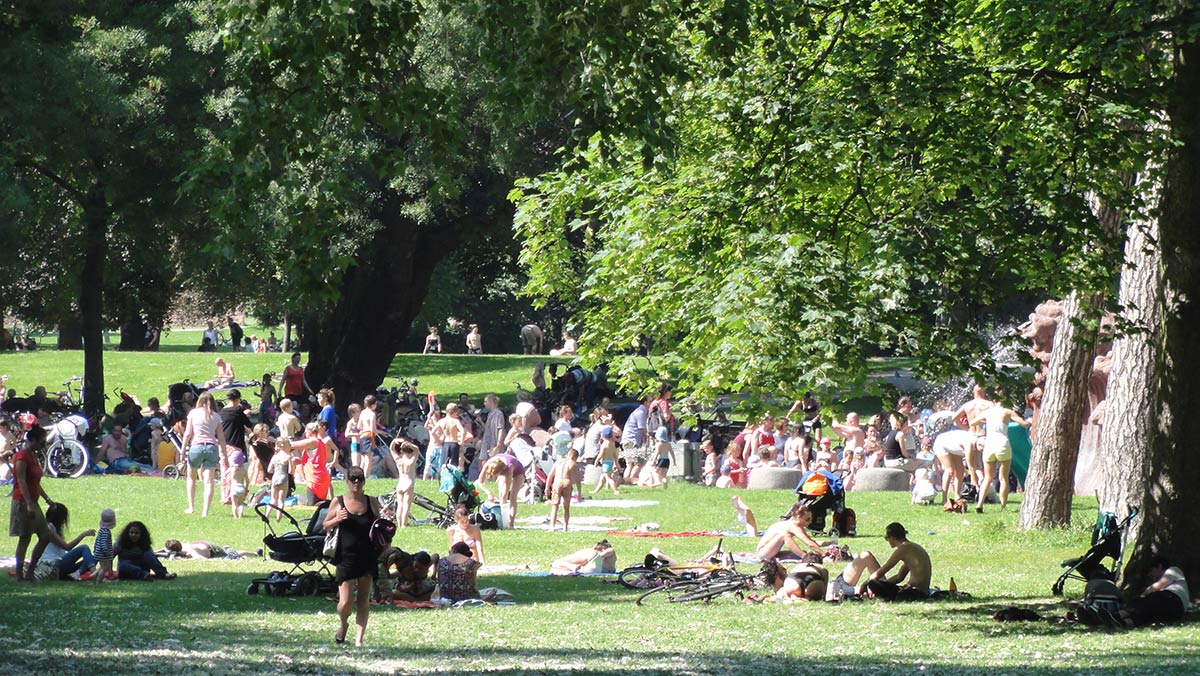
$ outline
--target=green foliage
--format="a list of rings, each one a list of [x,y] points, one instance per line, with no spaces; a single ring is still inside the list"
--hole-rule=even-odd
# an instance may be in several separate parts
[[[534,299],[574,299],[585,332],[580,342],[590,360],[627,348],[638,333],[654,338],[668,374],[695,392],[753,389],[794,394],[810,387],[837,391],[861,386],[868,373],[865,358],[879,348],[917,357],[923,374],[988,374],[996,369],[974,327],[971,308],[998,304],[1027,289],[1055,295],[1072,288],[1111,288],[1121,237],[1100,229],[1088,200],[1136,210],[1136,187],[1128,180],[1168,138],[1155,121],[1170,55],[1149,27],[1159,10],[1144,3],[1087,3],[1065,16],[1054,3],[917,3],[898,0],[783,9],[766,2],[725,6],[701,17],[680,17],[688,76],[672,80],[664,118],[673,142],[645,163],[645,136],[627,132],[593,136],[586,146],[561,152],[559,169],[516,184],[517,224]]]

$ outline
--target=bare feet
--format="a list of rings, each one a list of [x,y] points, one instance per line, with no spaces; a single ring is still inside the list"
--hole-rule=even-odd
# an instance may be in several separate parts
[[[185,515],[190,515],[194,513],[194,509],[189,507],[190,508],[185,509],[184,512]]]

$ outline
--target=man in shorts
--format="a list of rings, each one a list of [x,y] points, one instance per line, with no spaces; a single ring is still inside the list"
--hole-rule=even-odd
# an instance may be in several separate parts
[[[907,531],[899,522],[893,522],[885,528],[885,539],[895,550],[886,563],[881,566],[873,554],[866,551],[862,552],[849,563],[829,588],[830,600],[854,595],[871,597],[886,601],[902,601],[923,600],[928,598],[931,575],[931,563],[927,552],[920,546],[907,540]],[[897,572],[889,577],[888,573],[898,566]],[[861,578],[864,572],[869,573],[865,580]]]
[[[626,461],[626,470],[624,476],[624,483],[637,484],[638,476],[648,457],[647,446],[647,427],[649,411],[648,405],[652,398],[649,394],[643,394],[639,401],[639,405],[630,415],[622,429],[621,442],[621,458]]]

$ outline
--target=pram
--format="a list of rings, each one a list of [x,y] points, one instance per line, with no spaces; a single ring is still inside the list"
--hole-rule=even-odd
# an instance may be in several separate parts
[[[836,531],[838,535],[855,536],[856,525],[853,521],[853,510],[848,510],[845,505],[845,492],[843,480],[838,474],[824,470],[811,470],[802,476],[795,490],[798,504],[806,505],[811,511],[813,517],[810,526],[813,531],[820,533],[825,531],[826,515],[831,510],[834,515],[834,526],[831,532]]]
[[[247,588],[247,594],[257,594],[261,585],[266,593],[275,596],[293,595],[300,596],[311,596],[321,593],[333,593],[336,588],[334,577],[323,554],[325,535],[323,521],[330,502],[326,501],[320,503],[303,531],[295,518],[286,511],[269,503],[262,503],[255,506],[255,511],[265,525],[264,544],[267,548],[270,559],[292,565],[292,569],[274,571],[266,577],[253,579]],[[293,527],[292,531],[277,533],[275,526],[269,518],[271,510],[278,510]]]
[[[410,512],[409,518],[411,522],[419,524],[432,524],[444,529],[450,526],[454,521],[454,512],[460,504],[466,507],[469,515],[476,512],[482,503],[478,498],[477,491],[473,485],[458,468],[452,465],[444,465],[441,470],[440,488],[447,497],[445,505],[440,505],[432,499],[419,494],[413,494],[413,505],[429,511],[429,515],[424,519],[419,520]],[[381,505],[386,510],[394,510],[394,493],[386,504]]]
[[[1130,506],[1128,515],[1120,521],[1115,513],[1108,511],[1099,511],[1091,538],[1092,546],[1081,556],[1063,561],[1061,565],[1066,569],[1052,586],[1052,594],[1061,596],[1067,579],[1076,579],[1086,583],[1095,580],[1106,580],[1114,582],[1118,579],[1123,555],[1123,537],[1125,529],[1133,518],[1138,515],[1140,509]],[[1103,561],[1107,558],[1113,559],[1112,567],[1106,567]]]

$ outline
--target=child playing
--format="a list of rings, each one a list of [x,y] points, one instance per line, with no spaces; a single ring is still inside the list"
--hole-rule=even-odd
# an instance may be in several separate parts
[[[116,526],[115,513],[112,509],[107,508],[102,511],[100,522],[93,545],[93,554],[99,567],[99,573],[93,578],[95,584],[116,579],[117,575],[113,568],[114,552],[112,530]]]
[[[276,522],[280,521],[282,517],[284,504],[289,488],[289,477],[293,459],[290,440],[285,437],[277,440],[275,446],[275,452],[271,459],[267,470],[270,477],[271,504],[278,508],[276,512]]]
[[[229,454],[230,496],[230,502],[233,518],[242,518],[244,511],[247,493],[248,475],[247,466],[247,454],[238,448]]]
[[[592,494],[599,492],[606,485],[612,489],[614,495],[620,494],[613,476],[619,452],[614,441],[612,427],[605,427],[601,433],[601,440],[600,451],[594,463],[601,468],[601,475]]]
[[[344,431],[345,438],[349,445],[351,466],[362,467],[365,475],[369,476],[371,457],[367,454],[361,453],[359,419],[363,408],[358,403],[351,403],[347,408],[348,421]]]
[[[702,450],[704,454],[704,463],[702,473],[702,477],[704,485],[709,486],[715,486],[720,474],[719,470],[721,457],[715,452],[715,447],[711,438],[703,440],[702,446]]]
[[[438,410],[432,409],[428,415],[425,426],[430,435],[426,455],[426,462],[423,479],[439,479],[442,460],[442,452],[443,438],[440,426],[441,415]]]
[[[553,530],[557,522],[558,509],[561,503],[563,511],[563,532],[568,531],[569,519],[569,511],[574,477],[577,469],[578,453],[575,449],[569,449],[566,457],[557,460],[547,478],[547,485],[551,491],[550,501],[551,503],[550,530]]]
[[[574,486],[572,500],[578,503],[582,501],[582,486],[584,474],[584,465],[587,463],[577,462],[575,473],[573,480]],[[585,441],[583,429],[577,428],[572,428],[571,432],[572,438],[571,448],[575,450],[578,455],[582,454]]]
[[[668,484],[667,473],[674,456],[673,447],[669,439],[669,431],[666,425],[659,427],[655,434],[654,472],[649,478],[648,487],[662,486],[665,490]]]
[[[252,478],[251,482],[257,484],[265,484],[269,482],[268,465],[274,449],[274,445],[270,436],[270,427],[264,423],[258,423],[253,427],[251,437],[247,442],[254,454],[248,472]]]
[[[398,477],[395,491],[397,500],[397,525],[401,528],[405,528],[412,501],[419,457],[419,448],[409,441],[397,438],[390,444],[390,451],[398,468]]]

